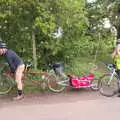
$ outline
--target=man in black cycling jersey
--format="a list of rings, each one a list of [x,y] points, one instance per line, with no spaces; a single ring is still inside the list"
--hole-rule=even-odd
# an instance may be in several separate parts
[[[11,71],[15,76],[15,80],[17,84],[18,94],[17,96],[12,99],[15,100],[19,100],[23,98],[24,97],[23,94],[23,88],[22,79],[21,81],[23,73],[25,66],[23,60],[17,55],[15,51],[8,49],[6,44],[1,41],[0,42],[0,55],[3,55],[4,56],[6,60],[9,65]]]

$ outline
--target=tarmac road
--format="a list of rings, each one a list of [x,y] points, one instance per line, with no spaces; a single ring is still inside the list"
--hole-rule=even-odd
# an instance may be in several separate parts
[[[0,96],[0,120],[119,120],[120,114],[120,98],[114,97],[109,98],[102,96],[97,92],[93,92],[89,90],[74,90],[67,92],[58,94],[48,93],[37,93],[33,95],[29,94],[30,95],[26,95],[25,99],[20,101],[11,101],[11,98],[10,98],[6,96]]]

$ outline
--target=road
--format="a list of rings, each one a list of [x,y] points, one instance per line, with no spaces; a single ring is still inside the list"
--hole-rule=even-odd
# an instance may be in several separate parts
[[[97,92],[92,92],[88,90],[75,90],[71,91],[59,94],[47,93],[37,93],[34,95],[28,94],[30,95],[26,95],[25,99],[20,101],[11,101],[11,99],[7,97],[2,96],[1,98],[0,96],[0,119],[3,120],[114,120],[114,119],[118,120],[120,116],[120,98],[115,97],[109,98],[102,96]]]

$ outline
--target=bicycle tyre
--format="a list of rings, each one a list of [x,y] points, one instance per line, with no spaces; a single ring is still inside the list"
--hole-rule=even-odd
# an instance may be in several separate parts
[[[61,78],[55,75],[50,75],[47,79],[47,85],[49,90],[56,93],[60,93],[60,92],[64,91],[65,87],[66,86],[58,83],[63,81],[63,79],[59,79]]]
[[[117,93],[119,86],[118,78],[115,76],[114,75],[109,85],[109,83],[108,83],[111,77],[111,74],[104,74],[101,78],[101,80],[99,84],[99,90],[100,94],[107,97],[111,97],[115,95]]]
[[[8,93],[9,93],[12,88],[12,84],[10,80],[9,81],[8,77],[1,75],[0,76],[0,95],[4,95]]]
[[[93,79],[92,81],[91,79],[91,87],[90,88],[94,91],[98,91],[99,89],[99,81],[101,80],[97,79]]]

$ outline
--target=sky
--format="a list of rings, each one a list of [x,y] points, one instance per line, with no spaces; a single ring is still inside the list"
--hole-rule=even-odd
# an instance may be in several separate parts
[[[95,0],[87,0],[87,2],[91,3],[97,1]]]

